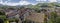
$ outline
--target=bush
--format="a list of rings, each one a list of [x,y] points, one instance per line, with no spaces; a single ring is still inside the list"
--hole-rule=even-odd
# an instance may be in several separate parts
[[[0,15],[5,15],[5,12],[0,12]]]

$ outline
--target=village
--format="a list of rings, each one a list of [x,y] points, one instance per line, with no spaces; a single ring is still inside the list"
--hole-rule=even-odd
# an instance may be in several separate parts
[[[0,23],[2,22],[3,23],[3,22],[6,23],[44,23],[44,22],[47,23],[48,23],[49,19],[50,21],[51,15],[50,13],[53,12],[55,13],[56,11],[59,17],[60,13],[59,14],[60,9],[59,11],[60,7],[55,8],[57,7],[54,8],[50,8],[46,7],[46,8],[42,6],[40,7],[42,7],[39,11],[33,10],[35,9],[27,8],[23,7],[19,9],[20,8],[13,9],[15,8],[11,8],[1,9],[0,12],[1,17],[0,15],[0,17],[1,21],[0,19],[1,22]],[[2,21],[2,19],[3,19],[3,20]],[[46,21],[47,22],[45,22],[45,21]]]
[[[8,5],[6,3],[8,3],[9,0],[5,2],[5,4],[2,2],[2,0],[1,0],[1,2],[0,2],[1,4],[0,4],[0,23],[60,23],[60,3],[57,2],[51,2],[51,3],[49,3],[49,0],[47,0],[45,1],[45,0],[41,0],[41,1],[44,1],[44,3],[41,3],[39,2],[36,4],[35,3],[33,4],[33,3],[29,3],[27,2],[29,5],[27,5],[25,2],[27,1],[23,0],[24,2],[23,2],[24,4],[22,4],[19,2],[14,4],[12,3],[13,5],[9,5],[10,3]],[[2,5],[3,3],[4,5]],[[16,6],[14,6],[16,4]],[[16,0],[15,1],[16,1]],[[34,1],[35,2],[35,1]],[[18,4],[19,3],[19,4]],[[26,4],[26,5],[25,4]]]

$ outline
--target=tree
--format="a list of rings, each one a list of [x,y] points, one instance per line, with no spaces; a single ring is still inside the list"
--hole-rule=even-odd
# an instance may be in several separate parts
[[[5,15],[5,12],[1,11],[3,12],[0,11],[0,15]]]
[[[58,16],[56,12],[51,12],[51,15],[48,23],[56,23],[56,19]]]
[[[49,3],[48,6],[51,6],[49,7],[54,8],[55,4],[56,5],[54,1],[53,3]]]
[[[26,7],[22,6],[19,8],[22,9]]]
[[[60,17],[57,17],[56,19],[56,23],[60,23]]]

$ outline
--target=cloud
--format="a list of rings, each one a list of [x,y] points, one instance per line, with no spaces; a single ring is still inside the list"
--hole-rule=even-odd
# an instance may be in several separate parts
[[[38,1],[48,1],[46,0],[35,0]]]
[[[50,2],[57,2],[57,0],[47,0]],[[48,1],[46,0],[35,0],[38,1]]]
[[[18,5],[25,5],[32,4],[26,1],[21,1],[17,3],[8,2],[10,3],[7,3],[6,1],[5,5],[15,6]]]
[[[48,0],[51,2],[58,2],[55,0]]]
[[[19,2],[15,3],[16,2],[11,2],[11,0],[5,0],[3,3],[3,0],[0,0],[0,4],[12,6],[21,5],[28,5],[29,4],[36,5],[38,3],[33,3],[32,1],[32,3],[26,0],[20,0]],[[48,0],[51,2],[56,2],[56,0]],[[42,0],[35,0],[38,1],[44,1]],[[47,0],[43,0],[45,1]]]
[[[8,0],[4,2],[2,1],[4,0],[0,0],[0,4],[12,6],[21,5],[26,5],[30,4],[35,5],[27,1],[19,1],[18,3],[8,2],[11,0]]]
[[[21,5],[25,5],[32,4],[26,1],[20,1],[19,4]]]

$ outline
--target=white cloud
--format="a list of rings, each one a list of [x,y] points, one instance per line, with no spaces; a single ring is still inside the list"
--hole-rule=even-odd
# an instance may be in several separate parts
[[[48,0],[51,2],[58,2],[55,0]],[[35,0],[38,1],[48,1],[46,0]]]
[[[50,0],[50,2],[58,2],[55,0]]]
[[[23,0],[19,1],[21,2],[16,3],[8,2],[12,0],[8,0],[4,2],[1,0],[0,0],[0,4],[7,5],[13,6],[20,5],[29,5],[27,4],[37,5],[35,3],[31,3],[27,1]],[[48,0],[51,2],[56,2],[56,0]],[[36,0],[36,1],[40,1],[40,0]],[[47,0],[44,0],[45,2]],[[43,0],[41,0],[42,1],[43,1]]]
[[[32,4],[26,1],[20,1],[19,4],[21,5],[25,5]]]
[[[45,0],[35,0],[38,1],[47,1]]]
[[[7,2],[10,1],[10,0],[4,2],[1,0],[0,0],[0,4],[7,5],[13,6],[20,5],[25,5],[32,4],[32,3],[25,1],[21,1],[17,3]]]
[[[21,1],[17,3],[8,2],[10,3],[7,3],[7,1],[4,5],[16,6],[17,5],[25,5],[32,4],[26,1]]]

